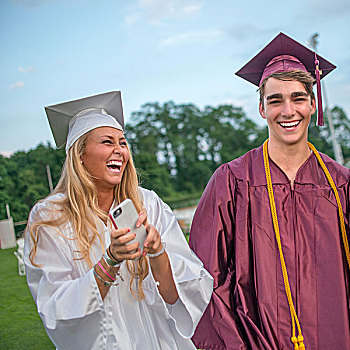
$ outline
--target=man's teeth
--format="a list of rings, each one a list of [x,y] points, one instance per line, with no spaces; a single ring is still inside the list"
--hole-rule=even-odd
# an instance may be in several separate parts
[[[301,121],[297,121],[293,122],[280,122],[279,124],[283,127],[293,127],[297,126],[300,122]]]

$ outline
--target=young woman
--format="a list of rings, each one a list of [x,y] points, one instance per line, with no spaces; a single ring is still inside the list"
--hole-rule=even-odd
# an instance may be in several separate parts
[[[155,193],[138,187],[137,176],[128,145],[123,132],[123,119],[120,92],[112,92],[45,108],[58,147],[65,142],[67,155],[60,181],[52,194],[34,206],[30,215],[26,234],[25,259],[28,284],[49,337],[58,349],[195,349],[190,339],[198,322],[210,299],[212,288],[212,279],[196,256],[191,252],[171,210]],[[114,230],[108,218],[109,210],[127,198],[131,199],[139,214],[137,226],[144,225],[148,235],[142,247],[137,243],[130,243],[136,235],[127,227]]]

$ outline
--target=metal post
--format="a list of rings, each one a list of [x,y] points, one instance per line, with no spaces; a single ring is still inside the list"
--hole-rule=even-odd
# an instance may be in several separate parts
[[[333,150],[335,158],[335,159],[338,163],[342,165],[344,164],[344,160],[342,152],[342,150],[339,144],[336,140],[336,137],[334,128],[332,112],[330,110],[328,106],[327,96],[325,88],[325,84],[323,82],[323,92],[325,103],[325,114],[328,120],[331,137],[333,146]]]
[[[50,193],[53,191],[53,187],[51,175],[50,169],[49,165],[46,165],[46,168],[48,180],[49,185]]]
[[[334,128],[332,112],[330,110],[328,106],[328,102],[325,88],[325,84],[326,83],[322,82],[323,92],[325,103],[324,113],[326,116],[328,121],[331,139],[332,141],[334,155],[337,162],[342,165],[344,164],[344,160],[341,147],[340,146],[336,139]],[[314,33],[309,39],[308,41],[308,45],[316,52],[318,43],[318,38],[319,34],[318,33]],[[319,68],[322,70],[322,67]]]
[[[7,217],[9,220],[11,216],[10,214],[10,211],[9,204],[6,203],[6,207]]]

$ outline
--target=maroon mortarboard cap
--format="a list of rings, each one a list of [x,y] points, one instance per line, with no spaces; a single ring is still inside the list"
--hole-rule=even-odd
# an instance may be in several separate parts
[[[324,125],[323,118],[321,87],[320,80],[337,67],[331,63],[303,45],[294,40],[283,33],[279,33],[272,41],[235,74],[259,87],[264,79],[274,73],[296,70],[301,70],[309,73],[315,78],[317,86],[318,112],[318,119],[317,124],[320,126]]]

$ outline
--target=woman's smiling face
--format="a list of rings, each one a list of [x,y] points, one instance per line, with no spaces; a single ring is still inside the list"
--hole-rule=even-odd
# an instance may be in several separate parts
[[[91,130],[87,136],[85,150],[81,158],[86,169],[92,177],[98,190],[113,190],[116,185],[120,184],[125,168],[129,159],[130,154],[128,149],[126,140],[122,131],[111,127],[101,127]]]

